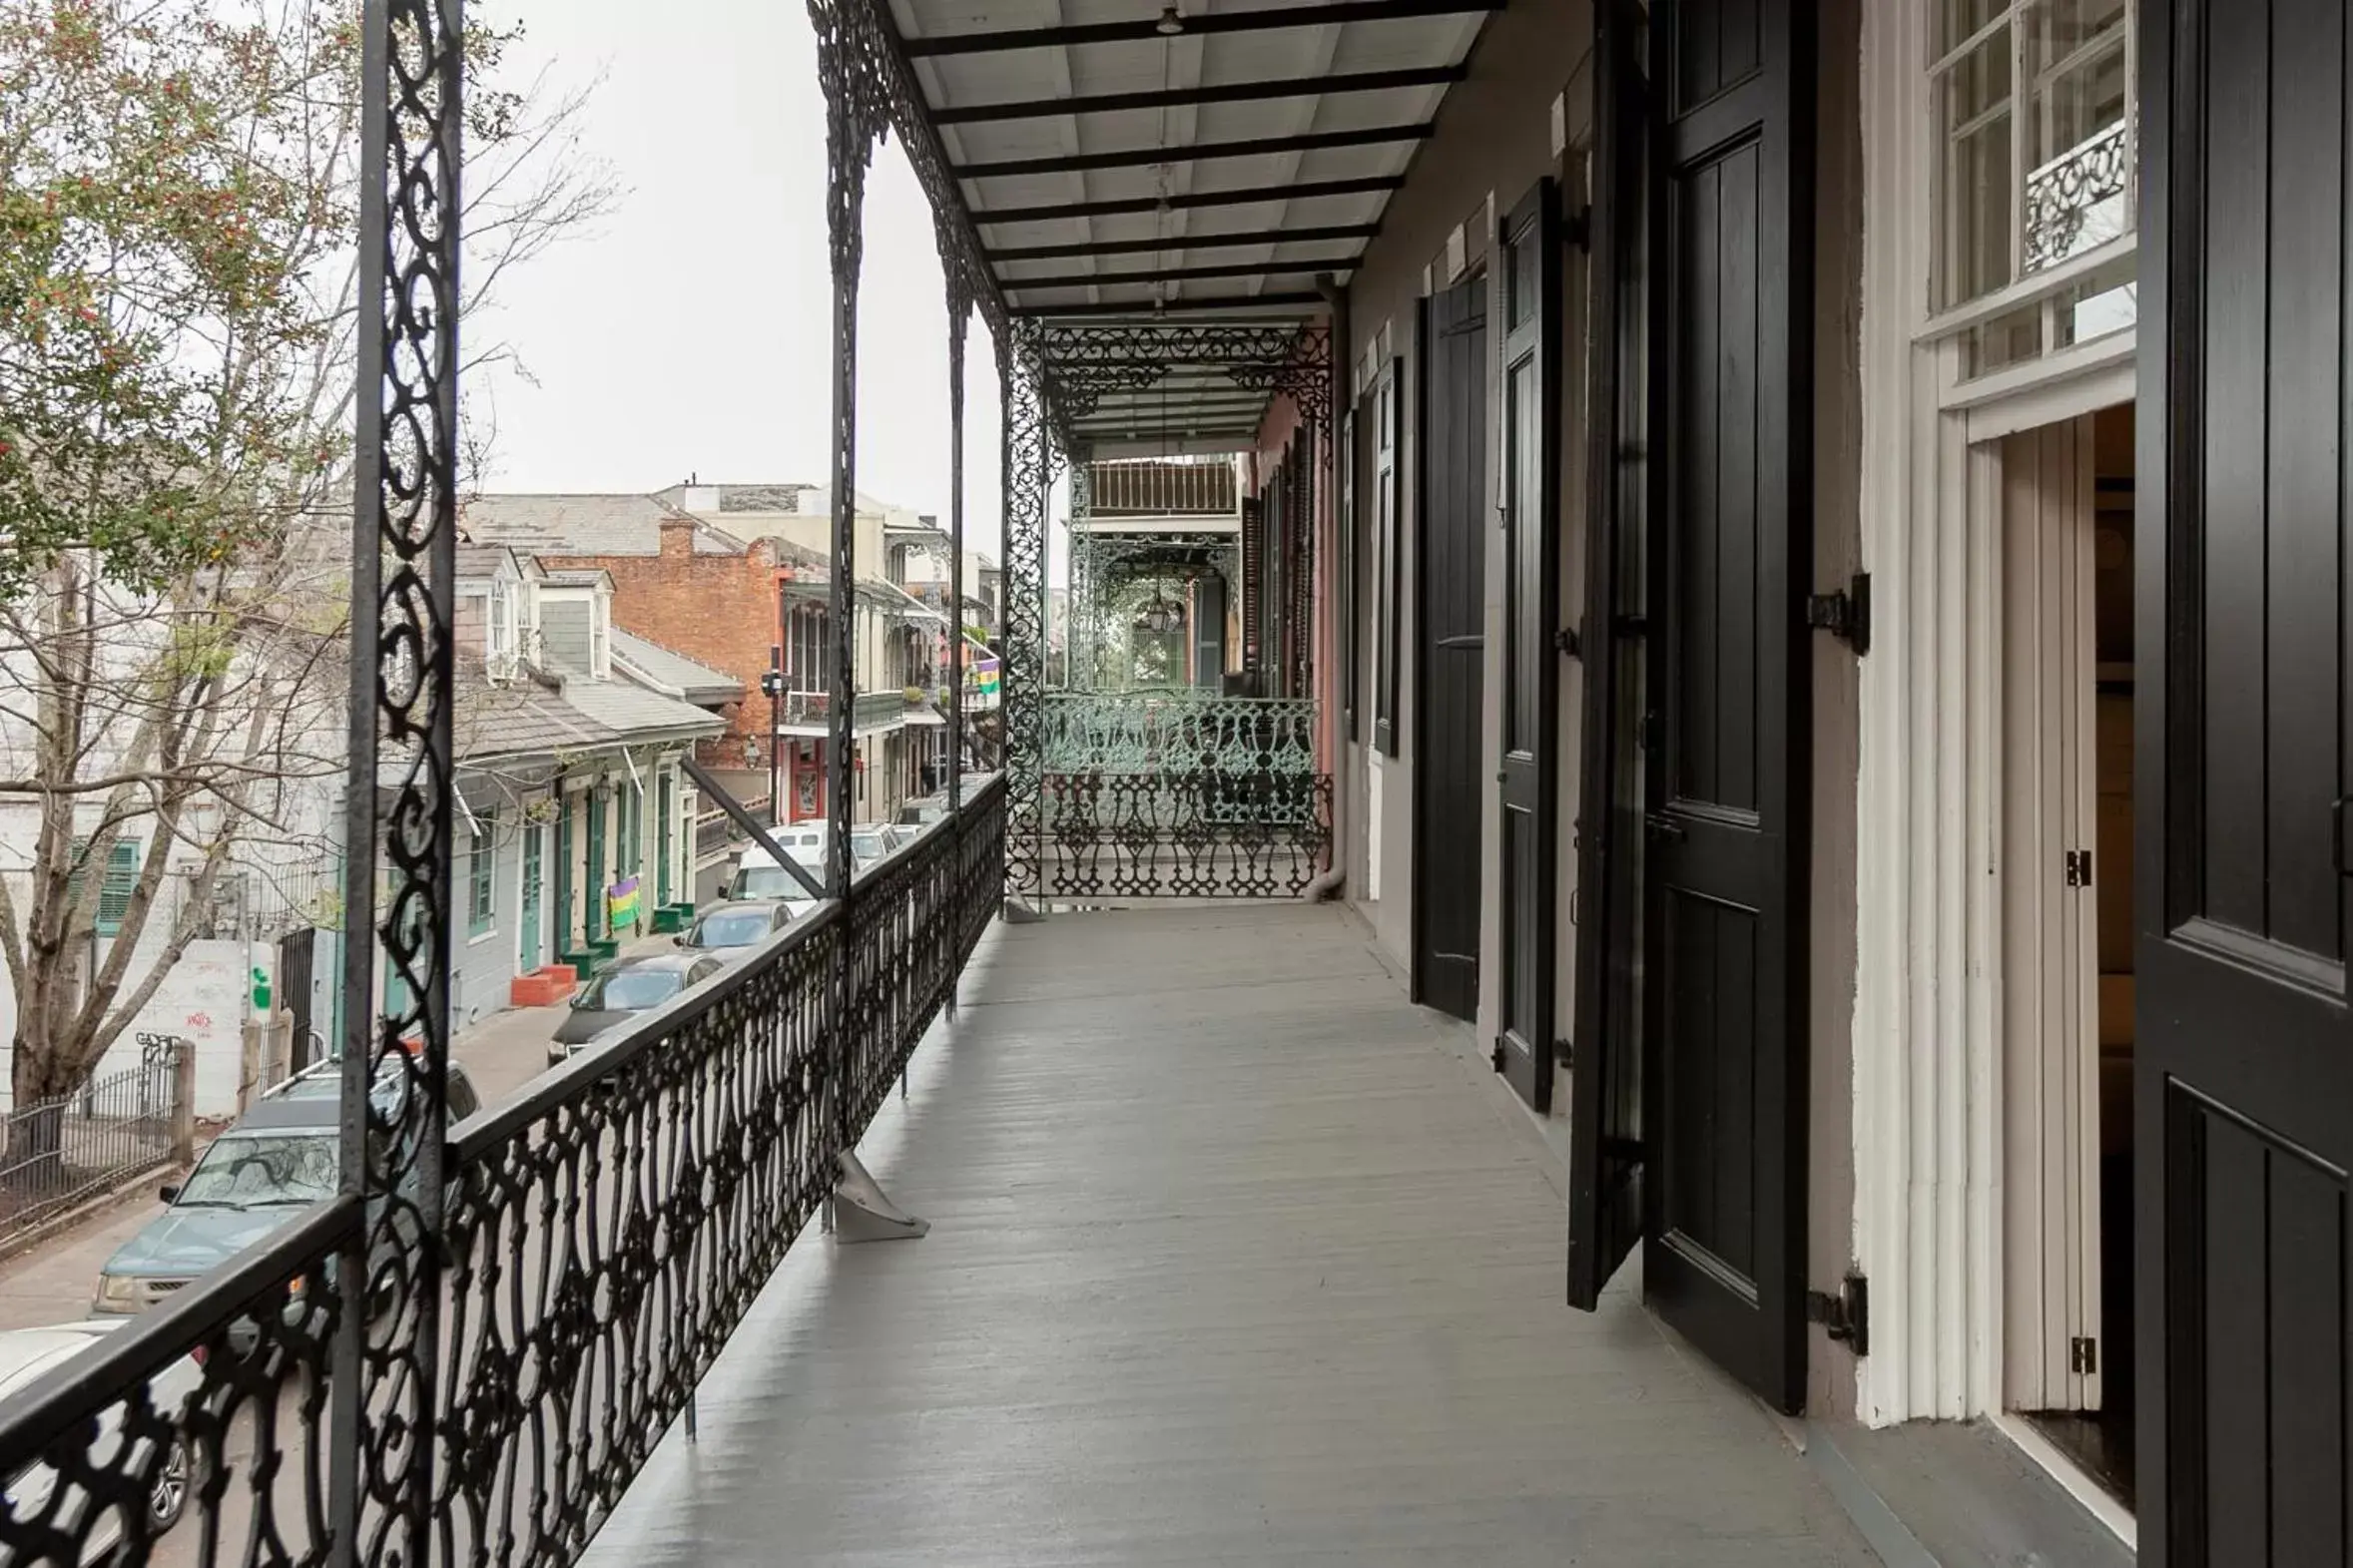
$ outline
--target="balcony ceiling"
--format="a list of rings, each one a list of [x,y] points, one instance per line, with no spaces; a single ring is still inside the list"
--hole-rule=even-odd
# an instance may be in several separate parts
[[[1008,307],[1017,314],[1149,317],[1155,312],[1306,318],[1318,304],[1317,273],[1344,282],[1363,254],[1494,0],[1177,0],[1179,32],[1163,35],[1160,0],[888,0],[888,9]],[[1196,429],[1254,423],[1265,397],[1235,399],[1203,385]],[[1166,422],[1170,387],[1109,404],[1132,423]]]

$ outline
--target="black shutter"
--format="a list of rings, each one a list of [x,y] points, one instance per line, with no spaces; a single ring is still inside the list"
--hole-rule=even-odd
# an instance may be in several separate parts
[[[1375,550],[1375,699],[1374,740],[1377,751],[1393,759],[1401,755],[1402,732],[1398,720],[1401,647],[1400,480],[1400,365],[1394,357],[1383,369],[1367,399],[1374,411],[1372,464]]]
[[[1591,231],[1586,557],[1578,857],[1567,1275],[1569,1304],[1588,1310],[1642,1235],[1646,1173],[1643,1054],[1636,1015],[1642,815],[1640,751],[1644,699],[1641,566],[1651,500],[1648,438],[1655,425],[1648,370],[1654,329],[1651,291],[1645,288],[1653,214],[1655,111],[1646,70],[1644,13],[1636,0],[1596,0],[1595,103]]]
[[[2348,1553],[2348,1171],[2353,1169],[2353,1066],[2345,983],[2353,905],[2353,586],[2348,424],[2353,418],[2353,310],[2348,310],[2348,25],[2341,0],[2144,0],[2139,19],[2141,85],[2135,718],[2134,1375],[2141,1561],[2152,1568],[2344,1562]]]
[[[1559,663],[1558,438],[1560,239],[1558,187],[1546,178],[1515,205],[1498,235],[1492,315],[1503,337],[1500,419],[1502,468],[1495,490],[1503,504],[1505,567],[1502,764],[1499,781],[1501,920],[1501,1064],[1514,1090],[1537,1112],[1549,1111],[1554,1080]]]

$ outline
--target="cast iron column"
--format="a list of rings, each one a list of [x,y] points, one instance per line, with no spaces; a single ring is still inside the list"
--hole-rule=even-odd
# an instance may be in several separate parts
[[[964,557],[964,449],[963,432],[966,334],[972,303],[970,290],[962,276],[958,257],[943,244],[940,257],[946,273],[950,394],[950,581],[946,597],[949,657],[947,679],[949,698],[948,731],[947,797],[951,813],[960,812],[963,748],[964,624],[962,620],[961,580]]]
[[[424,1562],[432,1555],[443,1195],[452,863],[452,629],[457,467],[458,278],[463,60],[461,0],[365,0],[361,10],[361,166],[349,726],[345,815],[343,1024],[339,1188],[355,1205],[354,1230],[336,1260],[340,1313],[333,1352],[328,1515],[335,1563]],[[406,995],[398,1016],[378,1015],[377,952]],[[369,1298],[389,1299],[388,1321],[369,1324]],[[382,1074],[396,1092],[371,1092]]]
[[[1039,374],[1039,337],[1033,318],[1016,318],[999,348],[1002,437],[1004,650],[1001,665],[1000,727],[1003,769],[1007,775],[1005,884],[1007,893],[1039,903],[1042,830],[1040,731],[1048,622],[1044,510],[1049,446]]]

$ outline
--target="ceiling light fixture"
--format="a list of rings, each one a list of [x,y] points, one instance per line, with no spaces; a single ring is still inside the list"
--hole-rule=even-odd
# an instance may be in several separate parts
[[[1172,2],[1165,5],[1155,26],[1156,34],[1165,37],[1173,37],[1181,35],[1184,31],[1184,20],[1176,5]]]

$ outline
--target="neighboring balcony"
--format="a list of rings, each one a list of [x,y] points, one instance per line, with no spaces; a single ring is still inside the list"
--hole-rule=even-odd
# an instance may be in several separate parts
[[[853,708],[853,733],[867,735],[900,728],[907,722],[910,712],[924,706],[922,693],[909,688],[858,693]],[[779,734],[807,738],[823,738],[831,734],[832,695],[824,691],[789,691],[781,697],[777,729]]]

